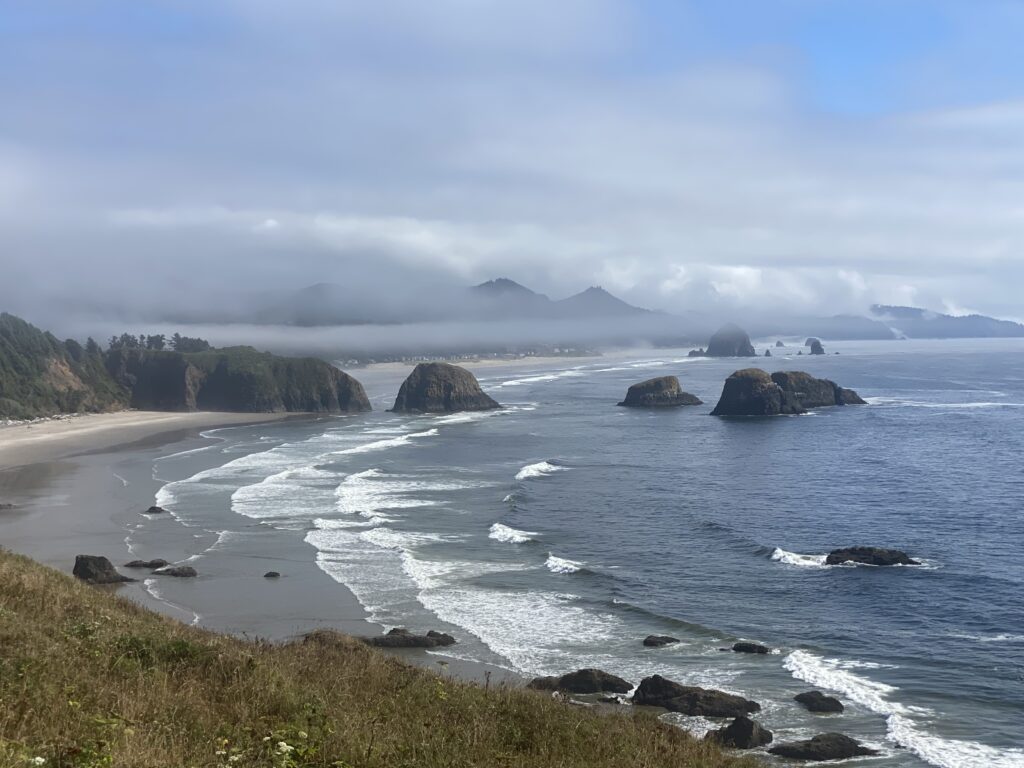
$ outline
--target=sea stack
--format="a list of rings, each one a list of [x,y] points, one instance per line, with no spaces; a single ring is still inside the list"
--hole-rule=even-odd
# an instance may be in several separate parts
[[[719,401],[711,415],[720,416],[760,416],[801,414],[812,408],[846,405],[865,404],[854,390],[845,389],[826,379],[817,379],[804,372],[777,372],[770,375],[761,369],[751,368],[734,372],[726,381]]]
[[[482,391],[474,375],[466,369],[446,363],[422,363],[417,365],[402,385],[392,410],[396,412],[423,413],[447,413],[459,411],[474,411],[500,408],[499,404]]]
[[[751,357],[756,356],[756,352],[747,333],[735,324],[729,323],[722,327],[711,337],[705,354],[710,357]]]
[[[810,339],[810,355],[824,355],[825,351],[822,342],[818,339]]]
[[[627,407],[649,408],[670,407],[689,405],[699,405],[703,402],[695,396],[682,390],[677,376],[664,376],[655,378],[630,386],[624,400],[616,405]]]

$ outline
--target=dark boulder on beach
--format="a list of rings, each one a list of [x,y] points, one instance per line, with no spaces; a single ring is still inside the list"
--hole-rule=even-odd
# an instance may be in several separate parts
[[[899,550],[876,547],[858,546],[833,550],[826,556],[826,565],[837,565],[849,562],[877,566],[914,565],[922,565],[919,561],[914,560],[906,553]]]
[[[143,514],[163,514],[167,512],[167,510],[159,506],[153,505],[148,508]]]
[[[627,407],[649,408],[670,407],[703,404],[699,398],[682,390],[677,376],[663,376],[650,379],[630,386],[624,400],[616,405]]]
[[[269,579],[276,579],[281,577],[280,573],[276,571],[267,571],[263,576],[264,578]]]
[[[190,566],[167,566],[154,571],[154,574],[182,578],[193,578],[198,576],[197,570]]]
[[[579,694],[606,693],[614,693],[625,694],[632,690],[633,685],[624,679],[598,669],[586,668],[560,676],[534,678],[527,687],[535,690],[554,691]]]
[[[770,653],[770,649],[765,645],[749,642],[737,642],[732,647],[732,651],[740,653],[759,654],[766,654]]]
[[[722,327],[711,337],[705,354],[710,357],[751,357],[756,355],[748,334],[738,326],[730,323]]]
[[[73,575],[84,582],[91,584],[113,584],[136,581],[133,579],[119,574],[107,557],[87,555],[77,555],[73,569]]]
[[[417,365],[401,386],[392,410],[396,412],[427,413],[441,413],[498,409],[501,405],[484,393],[474,375],[466,369],[446,363],[422,363]]]
[[[877,751],[863,746],[857,741],[840,733],[824,733],[807,740],[781,744],[767,751],[772,754],[790,759],[812,761],[843,760],[861,756],[878,755]]]
[[[455,638],[450,635],[432,630],[423,635],[416,635],[404,628],[396,628],[389,631],[386,635],[367,638],[363,638],[364,642],[375,647],[384,648],[430,648],[450,646],[456,643]]]
[[[722,746],[735,749],[753,749],[771,743],[773,739],[773,733],[746,716],[738,716],[726,727],[716,730],[709,731],[705,736],[706,740],[714,742]]]
[[[737,371],[727,378],[719,401],[712,413],[717,416],[758,416],[802,414],[809,409],[833,406],[865,404],[854,390],[845,389],[826,379],[818,379],[803,372],[776,372],[770,375],[762,369],[751,368]]]
[[[758,703],[739,696],[716,690],[678,684],[657,674],[642,680],[632,698],[633,704],[659,707],[682,714],[692,716],[721,717],[737,717],[761,710]]]
[[[125,564],[124,567],[129,568],[147,569],[154,570],[164,568],[170,564],[167,560],[156,558],[158,559],[146,560],[134,560]]]
[[[680,640],[671,636],[657,635],[648,635],[643,641],[643,645],[647,647],[659,647],[680,642]]]
[[[794,700],[803,705],[808,711],[816,713],[840,713],[844,711],[844,706],[837,698],[826,695],[819,691],[815,690],[795,695]]]
[[[810,355],[824,355],[825,351],[823,345],[821,341],[817,339],[812,339],[810,346]]]

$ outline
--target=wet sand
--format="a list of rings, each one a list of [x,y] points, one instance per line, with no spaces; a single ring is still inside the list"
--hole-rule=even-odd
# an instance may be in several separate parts
[[[241,552],[233,546],[231,555],[203,556],[192,563],[200,575],[193,579],[177,579],[122,567],[128,560],[160,558],[178,563],[206,550],[216,541],[216,532],[187,528],[170,516],[143,515],[165,480],[154,478],[154,459],[211,444],[198,433],[213,428],[315,416],[268,414],[181,414],[122,412],[0,429],[0,505],[13,504],[13,508],[0,508],[0,546],[70,574],[77,554],[106,555],[122,573],[140,580],[115,588],[118,593],[151,609],[210,630],[277,641],[289,640],[321,626],[357,636],[380,635],[385,629],[366,620],[366,612],[351,593],[316,566],[314,549],[293,535],[262,529]],[[492,681],[519,679],[504,670],[414,650],[397,652],[405,659],[465,679],[484,681],[490,672]],[[137,526],[147,526],[147,551],[131,548],[129,534]],[[217,452],[210,452],[209,467],[223,460]],[[263,578],[267,571],[281,572],[281,579]]]

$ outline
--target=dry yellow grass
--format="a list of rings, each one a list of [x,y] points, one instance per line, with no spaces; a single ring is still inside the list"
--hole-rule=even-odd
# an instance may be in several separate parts
[[[304,642],[276,645],[217,635],[185,626],[18,556],[0,551],[0,766],[183,768],[187,766],[367,767],[557,766],[561,768],[643,767],[742,768],[756,763],[732,758],[648,716],[601,715],[521,689],[467,685],[409,665],[336,633],[317,633]]]

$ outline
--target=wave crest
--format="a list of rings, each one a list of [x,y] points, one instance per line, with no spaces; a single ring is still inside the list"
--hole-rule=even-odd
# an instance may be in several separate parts
[[[494,523],[490,528],[489,538],[494,539],[501,542],[519,544],[535,541],[534,537],[538,535],[538,533],[518,530],[499,523]]]
[[[543,461],[525,466],[515,475],[515,479],[518,481],[548,476],[556,472],[565,470],[565,468],[551,463],[547,461]]]

